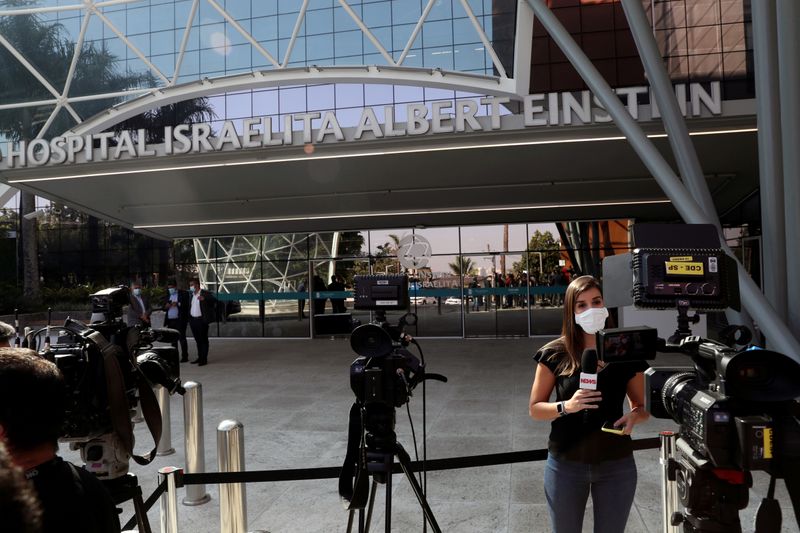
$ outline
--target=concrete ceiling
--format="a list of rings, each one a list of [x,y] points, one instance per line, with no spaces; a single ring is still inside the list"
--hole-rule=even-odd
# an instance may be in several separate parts
[[[165,239],[217,235],[500,223],[631,218],[643,220],[677,219],[676,211],[625,140],[573,142],[577,139],[620,135],[613,125],[588,127],[543,128],[501,132],[459,134],[317,145],[313,154],[305,154],[302,146],[274,147],[255,152],[247,150],[75,165],[3,171],[2,180],[40,179],[15,185],[147,234]],[[758,188],[756,132],[695,136],[693,140],[719,213],[732,209]],[[753,117],[691,120],[690,131],[726,130],[752,127]],[[64,174],[67,167],[70,173],[92,173],[91,177],[44,180]],[[666,138],[652,139],[665,156],[671,152]],[[507,144],[490,148],[481,147],[487,144]]]

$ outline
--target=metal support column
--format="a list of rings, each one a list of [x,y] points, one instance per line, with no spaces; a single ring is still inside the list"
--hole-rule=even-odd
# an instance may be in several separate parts
[[[679,508],[678,494],[676,481],[669,478],[670,460],[674,457],[675,443],[677,436],[674,432],[668,431],[660,432],[661,449],[660,462],[662,469],[662,531],[665,533],[679,533],[680,527],[671,525],[671,520],[673,513],[678,512]]]
[[[233,420],[225,420],[218,425],[217,434],[218,472],[235,472],[244,471],[244,433],[243,426],[240,422]],[[220,497],[220,521],[221,531],[225,533],[247,533],[246,495],[244,483],[229,483],[220,485],[219,491]]]
[[[159,470],[159,484],[165,480],[167,483],[167,488],[160,498],[161,526],[161,533],[178,533],[178,515],[177,492],[176,475],[182,472],[181,469],[174,467],[164,467]]]
[[[162,425],[162,429],[161,438],[157,447],[157,456],[162,456],[174,454],[176,450],[172,447],[171,440],[171,426],[170,403],[170,398],[169,391],[164,387],[156,384],[155,389],[157,398],[161,413]]]
[[[620,0],[652,90],[658,105],[671,147],[677,162],[680,177],[693,197],[706,213],[714,213],[711,222],[720,229],[716,208],[706,183],[699,159],[690,138],[686,123],[678,105],[674,90],[653,34],[654,28],[652,28],[644,10],[641,0]]]
[[[762,287],[766,296],[779,316],[786,322],[787,316],[787,291],[785,207],[784,203],[780,105],[778,63],[776,6],[774,0],[764,0],[751,3],[754,44],[754,54],[758,136],[760,205],[761,209],[761,253],[763,260]]]
[[[204,425],[203,418],[202,387],[200,383],[189,381],[184,384],[185,391],[184,398],[184,417],[185,449],[186,473],[205,473]],[[186,495],[182,501],[183,505],[192,506],[201,505],[210,501],[211,497],[206,491],[205,484],[186,485]]]
[[[657,102],[673,153],[676,159],[680,176],[685,186],[702,209],[708,216],[710,222],[716,226],[721,242],[725,239],[721,227],[717,210],[707,185],[697,153],[692,143],[687,126],[676,99],[672,83],[654,37],[652,28],[644,10],[641,0],[621,0],[624,11],[653,93]],[[745,324],[752,330],[752,324],[749,318],[729,308],[725,313],[730,324]]]
[[[526,0],[542,24],[612,118],[637,154],[669,198],[683,220],[688,223],[709,223],[709,219],[688,192],[665,160],[628,112],[606,81],[542,0]],[[776,314],[759,289],[739,263],[738,274],[743,304],[758,321],[760,327],[770,341],[771,347],[800,362],[800,343]],[[723,242],[723,249],[732,256],[731,250]]]
[[[783,186],[785,211],[786,267],[787,275],[785,289],[787,296],[787,322],[791,330],[800,332],[800,279],[797,275],[800,270],[800,191],[800,123],[800,45],[800,3],[796,0],[777,0],[776,8],[781,120],[783,171]]]

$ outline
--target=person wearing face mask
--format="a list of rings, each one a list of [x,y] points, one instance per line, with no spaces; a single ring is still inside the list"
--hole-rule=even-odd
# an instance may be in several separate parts
[[[215,310],[217,301],[211,292],[200,288],[200,283],[197,277],[190,279],[189,288],[190,297],[191,295],[189,310],[189,324],[194,338],[197,344],[198,356],[196,360],[191,361],[191,364],[198,364],[198,366],[205,366],[208,361],[209,344],[208,335],[210,323],[216,321],[216,314]]]
[[[144,327],[150,325],[150,309],[149,302],[142,292],[141,283],[137,281],[133,281],[130,286],[130,304],[127,313],[127,322],[129,326],[137,326]]]
[[[165,318],[165,327],[177,330],[180,335],[179,342],[180,344],[181,362],[188,362],[188,345],[186,337],[186,329],[189,321],[192,296],[189,291],[179,289],[175,280],[171,279],[167,281],[168,294],[162,306],[163,311],[166,313]],[[178,342],[174,342],[173,346],[178,349]]]
[[[595,333],[606,327],[612,327],[598,280],[590,276],[580,276],[570,283],[564,296],[562,332],[560,337],[541,348],[534,357],[537,365],[529,402],[529,414],[534,420],[551,421],[544,485],[553,533],[581,533],[588,495],[592,496],[595,533],[623,533],[633,501],[637,478],[630,435],[635,425],[648,419],[649,415],[644,409],[644,362],[605,364],[598,362],[596,390],[580,389],[581,358],[584,349],[596,347]],[[601,430],[604,425],[621,429],[621,434]],[[554,389],[556,393],[555,402],[550,399]],[[622,407],[627,397],[628,409]]]

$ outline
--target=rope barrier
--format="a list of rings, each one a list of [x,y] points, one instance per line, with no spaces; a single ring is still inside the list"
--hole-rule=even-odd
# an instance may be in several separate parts
[[[176,477],[177,487],[188,485],[269,482],[310,480],[317,479],[333,479],[339,477],[341,467],[316,468],[204,473],[184,473]],[[546,460],[548,452],[547,448],[532,450],[428,460],[425,465],[427,471],[433,471],[490,466]],[[660,448],[660,438],[653,438],[632,440],[634,451]],[[166,489],[166,483],[162,482],[144,503],[144,512],[148,512]],[[412,461],[411,466],[412,471],[417,472],[422,470],[422,461]],[[121,529],[126,530],[133,526],[136,520],[135,516]],[[393,473],[402,473],[399,464],[394,464]]]

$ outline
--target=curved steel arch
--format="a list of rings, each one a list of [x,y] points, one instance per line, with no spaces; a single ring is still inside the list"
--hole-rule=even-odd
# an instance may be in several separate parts
[[[520,99],[513,81],[509,79],[442,70],[407,67],[366,66],[347,67],[343,66],[323,67],[312,66],[253,72],[191,82],[170,87],[157,88],[142,96],[114,106],[88,119],[67,131],[63,135],[82,135],[100,132],[127,119],[154,108],[194,98],[239,91],[289,85],[310,85],[334,83],[353,83],[407,85],[422,87],[439,88]]]

